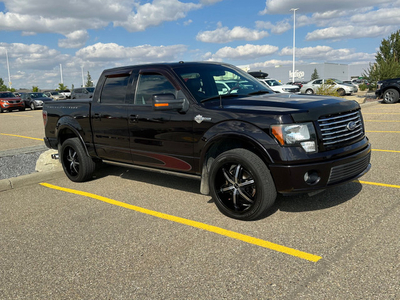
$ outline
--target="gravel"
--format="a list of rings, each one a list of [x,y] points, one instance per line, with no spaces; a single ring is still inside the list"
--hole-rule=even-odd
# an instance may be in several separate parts
[[[46,146],[42,145],[41,146],[37,146],[18,149],[13,149],[4,151],[0,151],[0,180],[30,174],[35,172],[36,162],[42,153],[49,149]]]

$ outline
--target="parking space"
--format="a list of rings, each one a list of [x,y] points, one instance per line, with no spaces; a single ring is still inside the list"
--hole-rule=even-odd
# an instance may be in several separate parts
[[[42,115],[42,110],[27,110],[25,111],[15,111],[0,114],[0,151],[23,148],[33,146],[43,145],[44,129]]]
[[[400,200],[400,104],[390,105],[375,104],[362,107],[367,134],[373,146],[371,171],[359,180],[312,196],[279,197],[269,216],[254,222],[243,222],[227,218],[218,211],[210,197],[199,194],[200,181],[141,170],[118,167],[108,167],[99,171],[95,180],[83,183],[74,183],[63,177],[24,188],[0,193],[0,266],[4,272],[0,286],[0,298],[8,299],[21,298],[184,299],[391,299],[400,298],[400,241],[398,237]]]

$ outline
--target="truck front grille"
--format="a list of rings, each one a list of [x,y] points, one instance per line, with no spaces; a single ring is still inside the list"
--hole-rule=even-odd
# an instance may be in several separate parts
[[[360,111],[352,111],[343,113],[320,117],[318,121],[322,136],[322,143],[325,148],[335,147],[337,145],[341,145],[350,141],[359,139],[364,136],[364,130]]]

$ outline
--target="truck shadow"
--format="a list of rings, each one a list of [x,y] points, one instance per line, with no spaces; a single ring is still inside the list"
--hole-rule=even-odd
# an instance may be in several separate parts
[[[357,181],[354,181],[337,187],[331,188],[314,195],[302,194],[290,196],[286,196],[278,195],[275,204],[264,214],[258,220],[266,218],[274,214],[278,211],[293,212],[300,212],[313,211],[327,209],[331,207],[337,206],[350,200],[361,192],[362,188],[362,184]],[[192,193],[200,195],[200,179],[181,177],[176,175],[168,174],[133,168],[122,167],[105,164],[96,171],[96,178],[101,178],[109,176],[117,176],[126,179],[164,187]],[[214,204],[213,199],[208,196],[204,196],[209,199],[206,203]]]

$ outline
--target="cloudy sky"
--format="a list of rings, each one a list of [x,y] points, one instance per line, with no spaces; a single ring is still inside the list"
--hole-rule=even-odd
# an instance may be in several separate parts
[[[103,69],[123,65],[156,62],[207,60],[222,61],[241,66],[248,65],[253,69],[266,69],[279,65],[291,65],[293,45],[293,8],[299,8],[296,12],[296,63],[318,63],[325,62],[351,64],[359,64],[374,61],[376,52],[382,40],[400,28],[400,0],[371,0],[357,1],[339,0],[331,1],[309,0],[151,0],[5,0],[0,3],[0,76],[8,84],[6,51],[8,55],[12,86],[16,89],[37,86],[42,89],[54,89],[61,81],[61,67],[64,85],[78,87],[82,85],[82,69],[85,82],[88,70],[95,84]]]

